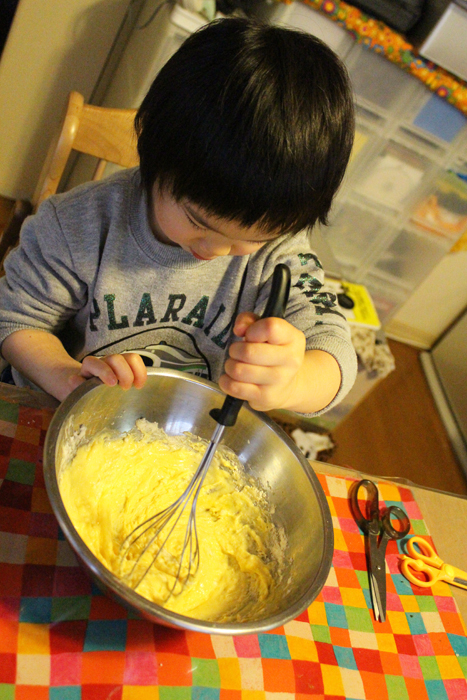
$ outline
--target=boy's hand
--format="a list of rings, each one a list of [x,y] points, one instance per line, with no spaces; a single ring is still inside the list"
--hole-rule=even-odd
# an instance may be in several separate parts
[[[118,383],[124,390],[134,386],[139,389],[146,383],[147,371],[141,356],[136,353],[117,354],[104,357],[87,356],[81,364],[68,354],[60,340],[54,335],[46,331],[34,329],[21,329],[10,334],[3,342],[2,351],[3,357],[24,376],[61,402],[79,385],[93,376],[100,378],[104,383],[111,386]]]
[[[242,313],[237,317],[233,331],[237,337],[242,337],[243,341],[232,343],[229,350],[229,357],[225,365],[225,373],[219,380],[220,388],[226,393],[249,402],[253,409],[264,411],[288,407],[293,401],[293,397],[297,392],[297,384],[302,367],[304,363],[306,342],[304,334],[284,319],[272,318],[259,319],[257,315],[250,313]]]
[[[94,377],[98,377],[105,384],[109,386],[119,385],[122,389],[126,390],[133,386],[140,388],[145,384],[147,377],[147,369],[141,357],[138,353],[126,353],[122,354],[116,354],[103,357],[87,356],[82,362],[77,374],[71,376],[69,380],[71,388],[70,391],[75,388],[85,380]]]

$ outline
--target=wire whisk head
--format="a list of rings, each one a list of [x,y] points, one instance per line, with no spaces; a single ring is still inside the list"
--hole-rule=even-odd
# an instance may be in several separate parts
[[[196,573],[199,567],[200,558],[198,534],[196,524],[196,509],[198,496],[206,471],[201,464],[186,489],[176,501],[138,525],[126,536],[121,545],[119,554],[122,579],[128,582],[136,590],[156,562],[159,568],[169,575],[174,577],[174,582],[169,595],[178,594]],[[173,536],[184,526],[184,530],[181,543],[180,554],[172,552],[180,538]],[[127,561],[133,562],[130,569],[125,571]]]

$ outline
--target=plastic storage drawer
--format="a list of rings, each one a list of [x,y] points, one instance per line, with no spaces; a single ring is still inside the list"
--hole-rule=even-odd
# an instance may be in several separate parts
[[[328,242],[336,259],[344,266],[353,268],[357,271],[377,255],[377,251],[383,247],[391,236],[392,229],[389,221],[374,210],[347,199],[332,219],[329,226],[323,230],[323,235]]]
[[[401,70],[400,68],[383,57],[356,44],[348,56],[346,61],[357,103],[388,115],[397,113],[400,105],[409,99],[411,93],[418,85],[417,79]]]
[[[378,314],[380,321],[383,326],[405,302],[408,297],[408,291],[403,287],[396,284],[390,283],[373,272],[369,272],[362,277],[362,282],[367,288],[370,294]]]
[[[442,176],[438,177],[433,185],[414,209],[411,218],[420,226],[428,230],[448,239],[453,243],[467,230],[467,183],[462,179],[452,172],[445,172]]]
[[[449,242],[435,235],[430,234],[415,226],[406,226],[399,233],[389,246],[383,252],[375,263],[374,268],[378,275],[392,283],[403,285],[409,290],[413,289],[425,278],[444,256],[449,249]]]
[[[354,187],[356,192],[384,207],[401,212],[408,206],[419,188],[423,185],[433,169],[432,163],[429,159],[391,139],[380,151],[376,156],[360,167]]]

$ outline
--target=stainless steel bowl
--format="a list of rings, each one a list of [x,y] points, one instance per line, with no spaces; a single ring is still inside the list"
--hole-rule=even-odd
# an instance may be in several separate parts
[[[209,440],[215,425],[208,411],[222,404],[224,396],[215,384],[175,370],[151,369],[144,388],[124,391],[117,387],[107,387],[96,379],[89,380],[76,389],[57,409],[46,436],[44,455],[45,482],[52,506],[64,534],[78,558],[104,592],[151,621],[168,626],[210,633],[234,635],[257,633],[278,627],[300,614],[317,596],[324,584],[331,566],[333,549],[333,533],[331,516],[323,490],[309,463],[288,436],[264,414],[254,411],[245,404],[234,427],[225,429],[223,442],[235,451],[246,468],[264,486],[274,510],[274,520],[284,529],[288,543],[287,556],[290,562],[279,599],[275,599],[262,618],[240,623],[215,623],[194,619],[171,612],[149,601],[125,585],[98,560],[80,538],[64,507],[58,485],[58,476],[69,451],[70,437],[84,425],[88,439],[105,427],[124,432],[133,428],[136,419],[143,417],[160,425],[170,436],[187,431]]]

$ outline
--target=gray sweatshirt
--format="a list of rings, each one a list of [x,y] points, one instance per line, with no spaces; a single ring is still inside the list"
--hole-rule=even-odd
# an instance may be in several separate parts
[[[210,261],[200,261],[180,248],[161,243],[154,237],[148,222],[146,197],[141,187],[138,169],[123,171],[99,183],[87,183],[67,193],[49,198],[23,226],[20,244],[9,256],[5,264],[6,276],[0,280],[0,344],[12,332],[22,329],[39,329],[58,335],[71,356],[80,361],[87,355],[103,355],[132,351],[139,352],[148,366],[165,367],[188,371],[216,382],[223,371],[236,313],[249,310],[261,314],[265,306],[275,265],[281,261],[291,268],[292,286],[285,318],[306,335],[308,349],[321,349],[333,355],[339,363],[342,375],[341,387],[330,407],[342,399],[352,386],[356,375],[356,358],[346,320],[338,310],[334,295],[320,292],[323,280],[323,271],[305,232],[279,237],[249,256],[223,256]],[[14,370],[15,383],[23,387],[28,382]],[[245,285],[237,308],[242,278],[245,273]]]

